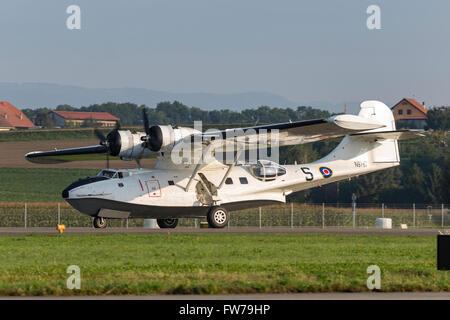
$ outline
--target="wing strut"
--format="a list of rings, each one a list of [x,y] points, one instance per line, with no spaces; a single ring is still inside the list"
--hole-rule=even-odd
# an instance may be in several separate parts
[[[234,158],[234,162],[231,164],[229,166],[226,173],[223,178],[217,189],[221,189],[221,188],[225,182],[232,170],[235,166],[237,162],[242,150],[240,149],[238,149],[236,153]]]
[[[185,188],[186,193],[187,192],[193,180],[197,174],[203,164],[202,162],[204,158],[204,157],[211,149],[213,145],[213,143],[212,143],[208,145],[204,151],[203,150],[202,156],[196,166]]]

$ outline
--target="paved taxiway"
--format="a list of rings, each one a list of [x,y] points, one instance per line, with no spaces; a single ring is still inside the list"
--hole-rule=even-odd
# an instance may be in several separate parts
[[[342,234],[365,235],[436,235],[440,233],[449,233],[450,230],[428,229],[387,229],[365,228],[337,228],[333,227],[325,228],[300,228],[278,227],[263,228],[251,227],[233,227],[221,229],[197,228],[157,229],[133,228],[108,228],[104,229],[84,228],[69,228],[64,231],[64,234],[108,234],[123,233],[146,234],[166,234],[170,231],[170,234],[209,234],[213,233],[224,234]],[[0,228],[0,235],[15,235],[38,234],[57,234],[56,225],[55,228]]]

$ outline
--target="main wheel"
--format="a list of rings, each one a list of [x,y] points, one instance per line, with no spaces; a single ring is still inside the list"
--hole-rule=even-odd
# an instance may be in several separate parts
[[[94,217],[93,222],[94,229],[95,228],[102,228],[100,229],[106,228],[107,224],[107,220],[103,217]]]
[[[174,228],[176,227],[178,223],[178,219],[157,219],[157,223],[160,228]]]
[[[229,214],[225,208],[221,207],[214,207],[208,212],[207,216],[207,220],[210,227],[215,228],[223,228],[228,224],[229,220]]]

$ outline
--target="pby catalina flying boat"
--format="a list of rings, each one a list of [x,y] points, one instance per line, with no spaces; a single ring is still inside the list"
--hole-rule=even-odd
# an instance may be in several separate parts
[[[359,115],[340,114],[326,119],[310,120],[207,132],[184,127],[173,127],[169,125],[150,126],[145,110],[143,110],[145,132],[134,133],[116,128],[105,137],[99,131],[95,131],[100,140],[100,145],[44,152],[40,151],[27,153],[25,159],[37,163],[58,163],[86,159],[86,155],[102,153],[119,157],[123,160],[134,160],[138,164],[136,169],[101,170],[97,176],[76,181],[63,190],[62,197],[77,210],[92,217],[94,228],[105,228],[107,218],[155,218],[160,228],[175,228],[179,218],[207,218],[210,227],[223,228],[228,224],[230,211],[278,203],[285,203],[287,194],[399,165],[400,161],[397,141],[422,136],[421,132],[408,130],[396,130],[392,111],[380,101],[366,101],[361,104]],[[242,154],[247,154],[262,147],[263,135],[270,139],[268,148],[308,143],[330,138],[343,137],[342,141],[330,154],[312,163],[289,165],[282,165],[260,157],[251,162],[239,160]],[[139,159],[156,156],[158,160],[155,168],[142,168]],[[227,151],[230,144],[234,147],[230,161],[223,160],[227,152],[222,152],[222,160],[216,156],[225,146]],[[194,161],[190,161],[192,154],[197,154]]]

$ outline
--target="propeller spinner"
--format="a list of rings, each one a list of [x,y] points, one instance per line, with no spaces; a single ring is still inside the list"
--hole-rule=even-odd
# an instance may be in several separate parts
[[[101,145],[107,148],[108,153],[113,156],[118,156],[120,152],[121,148],[121,137],[119,132],[120,126],[119,122],[115,129],[108,133],[109,134],[105,137],[101,131],[97,129],[94,130],[95,135],[99,138],[100,142],[100,146]]]

